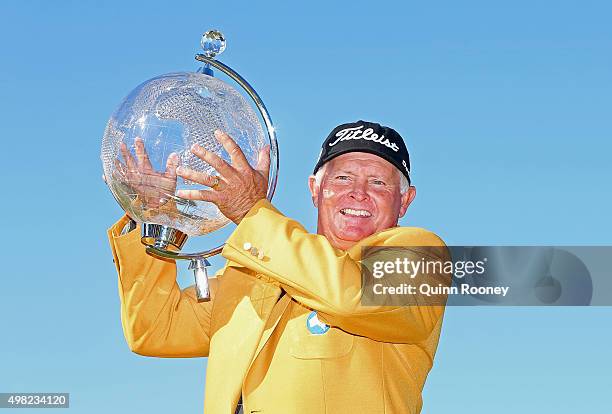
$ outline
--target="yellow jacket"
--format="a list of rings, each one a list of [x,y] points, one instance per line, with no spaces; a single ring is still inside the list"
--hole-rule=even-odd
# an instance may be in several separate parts
[[[400,227],[389,229],[368,237],[346,252],[333,248],[325,237],[307,232],[299,223],[282,215],[265,199],[254,206],[229,238],[222,252],[228,263],[211,281],[211,302],[197,303],[193,286],[181,291],[176,282],[176,264],[146,255],[138,230],[119,235],[128,218],[122,218],[108,232],[118,274],[122,324],[126,340],[132,351],[141,355],[161,357],[207,357],[205,414],[232,414],[242,394],[245,413],[308,413],[419,413],[422,403],[421,392],[432,363],[439,338],[444,308],[440,306],[368,307],[360,305],[361,276],[358,261],[362,246],[445,246],[438,237],[423,229]],[[307,318],[313,309],[317,311],[319,320],[331,326],[325,334],[313,335],[307,328]],[[264,252],[263,258],[244,249],[246,242]]]

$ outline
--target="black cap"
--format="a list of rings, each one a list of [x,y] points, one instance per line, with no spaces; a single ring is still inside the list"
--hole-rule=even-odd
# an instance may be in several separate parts
[[[319,159],[314,169],[315,174],[323,164],[340,155],[351,152],[364,152],[373,154],[382,157],[400,170],[410,184],[410,167],[409,154],[403,139],[394,129],[375,123],[360,120],[360,121],[340,125],[333,129],[323,143]]]

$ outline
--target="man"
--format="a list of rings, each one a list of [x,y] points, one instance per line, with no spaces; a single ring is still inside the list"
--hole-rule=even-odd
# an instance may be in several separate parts
[[[233,413],[240,400],[245,413],[418,413],[422,407],[421,391],[432,363],[439,337],[444,307],[440,306],[366,306],[362,304],[360,255],[364,246],[445,246],[437,236],[423,229],[396,226],[415,196],[415,188],[411,186],[408,152],[401,136],[395,130],[373,123],[361,121],[336,127],[325,141],[309,185],[314,206],[318,209],[318,234],[309,234],[300,224],[281,214],[265,199],[270,155],[263,150],[256,168],[251,167],[234,141],[220,130],[214,134],[231,157],[231,164],[196,145],[191,151],[216,169],[218,177],[179,167],[175,175],[207,185],[211,190],[177,192],[178,197],[210,201],[238,225],[221,252],[228,262],[215,278],[210,279],[212,301],[197,304],[193,287],[181,291],[176,283],[176,263],[146,255],[138,230],[121,234],[129,219],[125,216],[108,231],[118,273],[123,330],[131,350],[142,355],[162,357],[208,357],[205,414]],[[143,157],[143,148],[136,148],[137,157]]]

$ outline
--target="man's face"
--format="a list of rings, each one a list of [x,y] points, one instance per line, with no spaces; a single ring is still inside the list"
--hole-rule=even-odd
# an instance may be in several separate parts
[[[413,186],[404,194],[400,194],[400,171],[386,160],[373,154],[360,152],[352,152],[338,156],[325,164],[325,170],[319,186],[315,181],[314,177],[310,177],[309,184],[314,204],[318,209],[318,233],[326,236],[334,247],[346,250],[362,239],[377,232],[397,225],[398,219],[404,215],[416,192]]]

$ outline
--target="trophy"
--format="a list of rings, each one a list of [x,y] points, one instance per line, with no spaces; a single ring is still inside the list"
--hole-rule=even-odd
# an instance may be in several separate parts
[[[101,155],[105,180],[117,202],[132,219],[141,224],[142,234],[141,240],[149,253],[162,258],[191,261],[189,267],[194,273],[197,298],[199,302],[210,300],[207,269],[210,264],[208,258],[221,252],[223,244],[204,251],[189,253],[180,252],[188,238],[212,233],[225,226],[229,221],[212,202],[181,199],[175,195],[178,189],[205,189],[206,187],[176,176],[176,168],[180,165],[212,175],[217,174],[213,168],[189,151],[192,145],[196,143],[231,163],[230,157],[213,135],[217,129],[228,133],[237,143],[252,166],[256,165],[259,151],[266,145],[270,146],[270,170],[268,181],[267,199],[271,200],[275,189],[278,169],[278,149],[274,126],[264,103],[248,82],[232,69],[215,58],[227,48],[225,38],[219,31],[211,30],[202,35],[201,44],[204,53],[194,56],[203,65],[195,72],[181,72],[165,74],[148,80],[136,87],[120,104],[108,121],[102,141]],[[213,67],[237,83],[250,99],[252,104],[236,89],[214,75]]]

